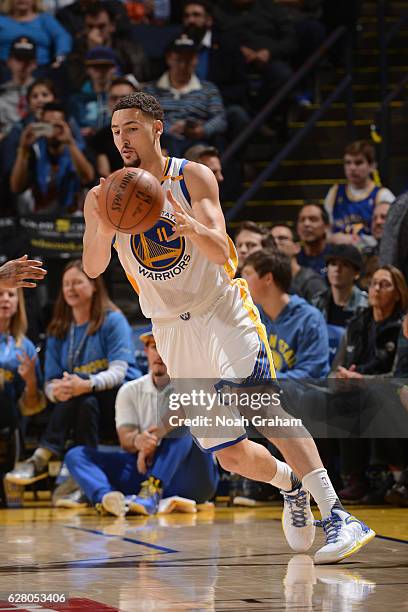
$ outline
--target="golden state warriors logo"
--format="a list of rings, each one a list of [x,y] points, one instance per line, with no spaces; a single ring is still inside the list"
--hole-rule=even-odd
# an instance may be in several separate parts
[[[131,240],[131,248],[134,255],[139,264],[139,274],[152,280],[167,280],[176,277],[187,267],[190,260],[190,255],[185,254],[185,237],[178,237],[171,241],[175,224],[173,215],[164,210],[162,215],[156,225],[148,231],[140,234],[132,235]]]

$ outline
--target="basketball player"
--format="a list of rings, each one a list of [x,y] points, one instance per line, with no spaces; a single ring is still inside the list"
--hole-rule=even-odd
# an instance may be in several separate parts
[[[160,218],[154,228],[143,234],[130,235],[118,232],[104,222],[98,212],[98,186],[88,193],[84,211],[86,224],[83,258],[84,268],[89,277],[98,277],[109,264],[113,241],[122,265],[134,289],[139,293],[141,309],[147,318],[151,318],[157,347],[172,379],[214,379],[218,381],[240,381],[244,384],[262,385],[276,378],[265,330],[249,294],[246,282],[241,279],[233,280],[237,261],[236,252],[227,234],[215,177],[206,166],[181,159],[163,157],[160,147],[160,137],[163,131],[163,112],[157,100],[149,94],[135,93],[125,97],[114,107],[111,124],[114,141],[126,166],[143,168],[159,179],[167,197]],[[206,437],[203,428],[190,428],[202,450],[215,453],[222,467],[245,477],[269,483],[279,488],[284,496],[283,527],[289,545],[298,552],[309,550],[314,540],[315,528],[310,507],[310,493],[318,504],[326,537],[326,545],[315,554],[316,563],[334,563],[355,552],[375,536],[374,532],[343,509],[322,464],[313,440],[302,426],[289,438],[279,427],[267,432],[268,437],[281,451],[287,463],[277,460],[262,446],[247,439],[245,427],[235,426],[223,437]],[[240,415],[233,404],[220,408],[229,416]],[[279,403],[275,409],[277,414],[288,416]]]

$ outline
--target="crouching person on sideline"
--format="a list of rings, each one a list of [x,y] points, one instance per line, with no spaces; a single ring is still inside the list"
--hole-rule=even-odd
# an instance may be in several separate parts
[[[102,452],[86,446],[79,446],[71,449],[66,456],[66,463],[73,478],[80,486],[88,500],[98,508],[117,516],[122,516],[129,512],[147,515],[156,514],[161,497],[180,496],[202,503],[212,497],[215,493],[218,482],[218,471],[211,454],[201,453],[188,430],[177,437],[166,437],[160,440],[157,434],[160,417],[167,410],[170,389],[166,366],[159,356],[152,332],[139,336],[145,345],[150,373],[126,384],[119,391],[116,401],[116,426],[123,452]]]

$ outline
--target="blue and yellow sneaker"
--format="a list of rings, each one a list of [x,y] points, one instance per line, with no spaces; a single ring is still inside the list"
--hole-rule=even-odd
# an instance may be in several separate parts
[[[157,513],[160,500],[162,499],[163,490],[161,481],[153,476],[150,476],[146,481],[142,482],[141,489],[138,495],[132,495],[125,498],[129,514],[133,514],[152,515]]]
[[[320,521],[315,522],[316,526],[322,527],[326,536],[326,545],[324,546],[315,553],[314,560],[315,564],[325,564],[336,563],[356,552],[375,537],[376,533],[364,523],[339,506],[333,505],[330,516]]]

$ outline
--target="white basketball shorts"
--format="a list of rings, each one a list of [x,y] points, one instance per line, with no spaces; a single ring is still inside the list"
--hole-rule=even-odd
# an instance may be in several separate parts
[[[153,331],[158,351],[167,367],[176,396],[200,388],[206,398],[205,405],[183,405],[187,425],[199,446],[206,452],[212,452],[237,443],[247,436],[238,407],[234,401],[218,403],[213,396],[220,387],[241,387],[269,383],[276,378],[265,328],[261,322],[258,311],[252,301],[245,280],[237,279],[224,287],[214,302],[171,319],[153,321]]]

